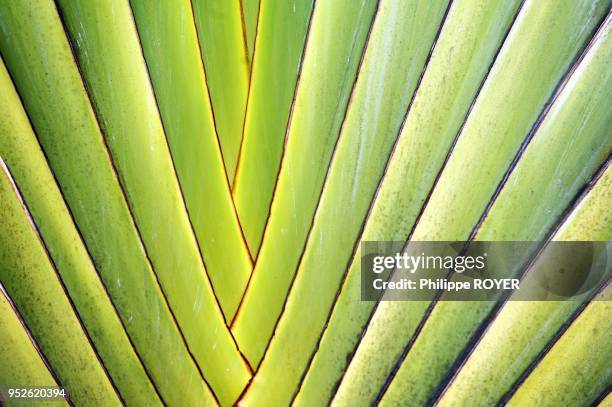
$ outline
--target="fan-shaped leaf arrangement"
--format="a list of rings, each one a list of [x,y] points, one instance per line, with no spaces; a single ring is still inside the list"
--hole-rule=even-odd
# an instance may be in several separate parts
[[[500,0],[2,0],[0,12],[0,388],[65,387],[70,399],[49,404],[154,406],[241,405],[249,406],[320,405],[561,406],[609,405],[612,382],[611,288],[605,283],[591,294],[569,301],[444,301],[444,294],[429,301],[361,301],[361,241],[612,241],[612,69],[612,20],[609,0]],[[541,251],[522,255],[525,279],[536,278]],[[4,392],[0,400],[13,404]]]

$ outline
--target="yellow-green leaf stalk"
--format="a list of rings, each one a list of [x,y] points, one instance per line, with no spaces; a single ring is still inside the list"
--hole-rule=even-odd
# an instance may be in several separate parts
[[[252,363],[258,364],[262,349],[278,316],[307,237],[333,150],[346,109],[377,2],[373,0],[318,2],[313,14],[310,32],[292,116],[289,124],[286,150],[264,238],[255,269],[237,316],[233,322],[232,329],[238,343]]]
[[[214,403],[214,398],[202,378],[186,347],[154,274],[132,218],[76,64],[54,3],[49,0],[37,0],[24,2],[0,2],[0,50],[53,173],[96,267],[135,347],[165,402],[182,405],[204,400]],[[17,164],[17,150],[7,149],[8,159]],[[20,178],[23,167],[19,165],[16,169]],[[180,386],[184,391],[175,391]]]
[[[243,137],[233,188],[233,194],[237,211],[251,252],[254,258],[258,252],[275,185],[284,146],[285,136],[301,64],[304,47],[314,0],[261,0],[257,28],[257,45],[253,60]]]
[[[67,390],[75,404],[120,406],[122,402],[98,357],[67,294],[64,286],[52,262],[4,162],[0,160],[0,282],[16,304],[33,336],[48,359],[62,384]]]
[[[541,302],[519,301],[510,299],[503,307],[473,350],[438,402],[440,406],[485,406],[497,403],[512,386],[581,303],[575,300],[567,301],[545,301]],[[552,241],[612,241],[612,221],[607,213],[612,185],[612,170],[609,166],[595,185],[570,213],[567,219],[553,237]],[[538,261],[528,270],[526,278],[537,277]]]
[[[172,156],[191,222],[212,284],[226,319],[231,321],[241,299],[252,269],[250,255],[242,234],[233,203],[215,130],[213,116],[207,90],[206,77],[202,64],[195,25],[190,0],[182,0],[177,2],[132,0],[132,5],[140,38]]]
[[[243,132],[243,128],[250,77],[249,55],[246,46],[242,23],[241,2],[234,0],[191,0],[193,7],[193,15],[197,26],[201,51],[206,73],[206,79],[214,114],[216,129],[224,160],[227,177],[233,183]],[[171,47],[176,45],[175,37],[170,37],[168,41]],[[177,8],[175,4],[168,5],[170,9]]]
[[[339,285],[348,256],[360,229],[407,111],[448,4],[447,0],[439,0],[425,3],[411,0],[384,0],[379,4],[368,44],[326,180],[308,242],[291,291],[264,358],[243,400],[248,405],[255,405],[270,397],[271,389],[276,389],[272,401],[281,404],[289,402],[298,385],[300,377],[321,331]],[[256,351],[261,355],[274,327],[266,321],[265,331],[258,333]]]
[[[152,88],[129,1],[117,0],[94,2],[87,0],[59,0],[58,4],[69,34],[73,40],[78,61],[92,98],[94,108],[126,194],[145,247],[157,276],[190,350],[214,392],[223,404],[233,403],[250,377],[249,369],[239,352],[229,331],[209,280],[187,212]]]
[[[103,362],[125,401],[134,404],[162,405],[129,339],[87,252],[53,176],[4,65],[0,59],[0,108],[0,155],[6,160],[34,219],[55,266],[62,279],[75,306]]]
[[[408,116],[386,174],[370,213],[361,240],[404,241],[411,229],[442,165],[453,140],[457,134],[516,13],[520,2],[500,0],[462,1],[453,2]],[[361,294],[360,260],[361,252],[359,243],[351,260],[349,251],[343,255],[346,262],[350,262],[349,270],[324,332],[295,401],[298,406],[328,403],[335,386],[340,379],[359,341],[362,332],[375,305],[371,302],[357,301]]]
[[[1,284],[0,286],[0,333],[0,359],[2,363],[0,367],[0,379],[5,391],[10,388],[22,388],[30,386],[43,387],[60,387],[53,375],[47,366],[39,349],[17,311]],[[40,401],[42,406],[55,406],[60,405],[67,406],[67,402],[55,401]]]
[[[512,172],[476,234],[474,239],[484,241],[543,241],[573,199],[590,180],[612,151],[612,140],[609,136],[609,116],[607,107],[611,98],[602,83],[612,85],[607,65],[612,55],[612,41],[607,33],[594,40],[584,58],[570,76]],[[445,301],[442,295],[442,301],[437,304],[381,401],[386,406],[408,398],[426,401],[488,315],[494,306],[494,302]],[[530,253],[517,253],[516,258],[529,257]],[[603,32],[609,32],[610,27],[604,27]],[[506,370],[505,378],[511,377]],[[416,389],[407,392],[405,388]]]

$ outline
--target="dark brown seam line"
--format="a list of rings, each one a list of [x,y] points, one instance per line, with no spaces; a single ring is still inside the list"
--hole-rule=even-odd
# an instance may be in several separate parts
[[[242,132],[241,139],[236,159],[236,163],[234,171],[234,176],[230,183],[230,188],[233,196],[236,186],[236,184],[241,164],[244,142],[245,144],[246,118],[247,120],[250,104],[251,95],[253,76],[253,68],[255,64],[255,60],[257,44],[257,40],[259,31],[259,22],[261,13],[261,9],[263,0],[260,0],[259,4],[256,24],[255,29],[255,36],[253,42],[253,50],[252,57],[249,58],[250,62],[248,73],[249,80],[247,92],[247,96],[245,108],[242,123]],[[253,253],[251,253],[252,258]]]
[[[612,386],[609,385],[606,389],[604,389],[600,395],[589,405],[592,407],[604,407],[603,404],[602,404],[606,397],[610,394],[612,390]]]
[[[603,33],[605,26],[606,16],[604,16],[603,21],[595,27],[589,41],[585,41],[585,43],[578,51],[563,75],[546,102],[537,118],[520,146],[503,177],[496,188],[480,218],[470,234],[470,240],[475,237],[491,210],[496,200],[504,188],[508,179],[514,170],[535,135],[555,102],[577,70],[583,60]]]
[[[248,38],[246,26],[246,19],[244,11],[244,0],[237,0],[239,4],[240,13],[241,21],[242,34],[244,49],[245,58],[247,62],[247,67],[249,67],[251,62],[249,53]],[[248,71],[250,69],[250,68],[246,70]]]
[[[478,329],[473,336],[470,342],[467,343],[463,351],[449,370],[445,378],[443,378],[427,403],[434,405],[438,403],[452,384],[477,347],[490,329],[493,322],[509,300],[509,295],[504,299],[490,311],[492,315],[483,321]],[[533,266],[543,252],[559,230],[564,224],[576,208],[581,204],[588,194],[610,165],[612,158],[609,156],[591,178],[576,194],[569,202],[565,210],[559,217],[554,226],[540,245],[539,249],[535,251],[530,260],[526,264],[519,278],[524,279],[531,270]]]
[[[258,0],[257,18],[255,24],[255,32],[253,42],[253,50],[252,55],[247,59],[250,61],[248,69],[248,75],[249,81],[248,85],[246,102],[242,125],[242,134],[236,161],[236,166],[234,176],[230,183],[230,189],[233,193],[235,187],[238,174],[239,166],[241,159],[245,137],[245,131],[247,114],[249,106],[249,102],[251,94],[251,89],[253,68],[255,60],[257,40],[259,29],[259,23],[261,11],[261,7],[263,0]],[[247,53],[248,51],[248,44],[247,46]]]
[[[152,82],[149,68],[147,63],[142,45],[140,36],[132,7],[131,0],[127,1],[131,16],[134,30],[138,39],[138,43],[141,53],[142,60],[146,71],[149,87],[154,99],[158,117],[162,128],[166,147],[169,155],[173,170],[174,179],[176,180],[185,212],[191,228],[191,233],[196,245],[200,258],[201,264],[204,268],[204,274],[205,280],[208,284],[214,300],[215,300],[216,310],[221,315],[228,333],[239,355],[243,360],[245,367],[250,368],[244,357],[238,348],[237,344],[228,326],[218,298],[208,272],[196,233],[193,226],[186,203],[181,183],[176,172],[176,168],[167,137],[167,134],[159,107],[157,96]],[[204,380],[210,389],[217,402],[219,402],[216,395],[208,382],[202,374]],[[192,5],[190,0],[189,6]]]
[[[60,183],[51,167],[49,159],[46,152],[38,142],[38,145],[41,152],[45,160],[45,163],[56,184],[58,193],[59,193],[74,227],[78,235],[85,252],[86,252],[93,269],[95,270],[98,281],[103,289],[106,296],[116,316],[133,351],[151,384],[160,400],[164,402],[160,392],[152,378],[133,342],[120,315],[98,270],[80,229],[77,225],[76,219],[71,209],[63,192],[60,187]],[[25,107],[26,106],[16,86],[14,86],[15,92],[21,103],[24,112],[29,123],[30,129],[38,141],[38,136],[30,116]],[[7,67],[7,72],[13,84],[17,83],[13,79]],[[0,58],[2,58],[2,53],[0,50]]]
[[[463,348],[458,354],[446,373],[442,375],[442,377],[436,387],[431,393],[426,403],[428,405],[436,405],[446,390],[449,383],[453,381],[459,371],[471,355],[477,346],[488,331],[494,321],[510,298],[511,294],[506,294],[495,301],[492,307],[488,312],[486,316],[470,336]],[[522,271],[518,277],[522,280],[525,275],[529,270],[534,261],[537,257],[541,250],[532,255],[528,266],[524,267]]]
[[[468,238],[468,242],[473,240],[476,236],[479,229],[506,183],[507,180],[522,157],[523,154],[558,96],[564,88],[576,68],[588,50],[589,46],[584,53],[578,52],[579,56],[575,63],[570,63],[569,67],[556,86],[532,127],[523,141],[514,157],[495,190],[479,220],[473,228]],[[395,377],[418,335],[428,320],[430,316],[441,297],[441,292],[438,292],[430,305],[421,321],[417,330],[407,345],[387,379],[384,386],[380,391],[377,401],[381,400],[389,386]]]
[[[137,237],[148,264],[149,269],[163,299],[162,306],[165,306],[171,316],[171,321],[176,329],[185,348],[201,377],[205,385],[215,399],[216,396],[210,387],[196,361],[195,357],[189,347],[172,309],[169,304],[166,294],[160,283],[149,254],[142,239],[141,231],[136,223],[132,209],[127,198],[126,192],[119,176],[116,165],[113,159],[108,145],[106,141],[105,132],[99,124],[99,117],[88,86],[84,79],[84,75],[78,61],[77,53],[72,38],[67,31],[62,12],[58,4],[58,0],[54,0],[58,14],[68,42],[73,57],[73,61],[80,75],[81,81],[89,101],[91,110],[97,123],[97,127],[100,133],[100,138],[105,152],[118,186],[121,192],[125,206],[128,212]]]
[[[308,45],[313,17],[318,0],[313,0],[313,6],[309,18],[306,34],[304,40],[304,46],[300,58],[299,69],[293,91],[293,95],[289,113],[285,127],[285,134],[281,154],[272,192],[262,233],[262,238],[255,254],[253,269],[248,279],[236,312],[229,326],[233,327],[241,310],[242,310],[244,301],[251,286],[252,278],[254,274],[261,250],[267,227],[270,216],[270,212],[275,198],[278,181],[282,168],[292,119],[297,92],[300,84],[301,76]]]
[[[216,119],[213,102],[210,92],[210,88],[208,84],[208,77],[206,73],[206,65],[204,59],[204,55],[202,51],[202,44],[194,9],[193,4],[193,0],[190,0],[190,9],[194,25],[196,36],[198,51],[200,57],[206,90],[211,112],[215,134],[216,144],[217,150],[220,156],[223,167],[223,175],[227,189],[229,200],[232,206],[234,216],[235,216],[241,239],[243,243],[244,248],[251,263],[251,272],[253,267],[253,258],[249,249],[248,244],[241,225],[233,198],[230,184],[225,165],[225,161],[217,129]],[[226,320],[226,326],[229,326]]]
[[[276,333],[279,323],[287,305],[288,300],[292,291],[300,269],[317,216],[322,197],[325,191],[327,183],[329,179],[330,171],[336,158],[337,148],[340,141],[348,113],[352,104],[352,98],[355,90],[367,49],[369,45],[371,33],[377,20],[380,3],[380,0],[377,4],[363,49],[359,66],[343,119],[326,174],[317,205],[307,236],[297,264],[295,272],[289,287],[283,307],[276,321],[273,332],[267,343],[264,354],[259,366],[262,364],[268,352],[269,347]],[[392,157],[399,141],[400,135],[413,102],[418,90],[437,40],[440,31],[440,27],[437,33],[433,40],[429,53],[424,62],[423,67],[411,96],[392,145],[387,155],[385,165],[375,191],[373,195],[357,236],[361,235],[383,179],[388,169]],[[319,335],[318,343],[325,329],[325,325]],[[340,282],[340,287],[343,284],[344,276]],[[301,386],[302,377],[297,385]],[[338,296],[337,290],[334,303]],[[442,22],[446,16],[447,8]],[[298,386],[295,392],[299,392]],[[330,312],[333,310],[333,303]]]
[[[505,406],[511,399],[531,374],[559,341],[574,322],[581,316],[583,312],[593,301],[596,296],[610,287],[611,281],[609,278],[607,281],[602,283],[598,289],[593,291],[589,296],[571,315],[558,330],[512,386],[508,392],[507,391],[497,405]]]
[[[23,316],[19,311],[16,305],[0,281],[0,295],[4,295],[9,306],[13,311],[35,351],[38,355],[51,376],[58,386],[65,389],[57,374],[52,367],[48,359],[34,338]],[[64,399],[68,404],[72,406],[74,405],[70,397],[70,393],[68,393],[68,397]]]
[[[242,117],[242,129],[240,141],[232,180],[230,181],[226,170],[225,171],[229,189],[230,197],[235,215],[236,216],[242,239],[247,251],[252,264],[251,272],[247,281],[247,287],[250,280],[254,267],[254,258],[245,235],[241,220],[237,210],[233,194],[238,173],[239,166],[241,159],[242,149],[245,137],[244,136],[246,119],[249,105],[252,77],[252,71],[255,53],[255,47],[259,22],[259,15],[261,4],[258,4],[258,10],[255,30],[256,30],[253,42],[253,51],[252,56],[248,55],[247,62],[248,60],[248,82],[244,113]],[[242,297],[241,300],[230,324],[230,328],[234,320],[241,303],[242,303]],[[243,25],[244,23],[244,12],[242,9],[242,0],[238,0],[241,2],[241,12],[243,16]],[[249,52],[248,45],[245,40],[245,46],[248,54]],[[242,295],[246,290],[246,285]]]
[[[116,394],[121,403],[125,405],[125,402],[120,392],[113,379],[110,375],[96,348],[74,303],[68,291],[60,274],[58,273],[56,264],[51,257],[34,220],[19,188],[13,179],[8,167],[5,163],[6,175],[13,188],[14,192],[20,203],[24,214],[30,225],[52,269],[52,273],[56,278],[61,288],[78,323],[98,362],[106,377]]]

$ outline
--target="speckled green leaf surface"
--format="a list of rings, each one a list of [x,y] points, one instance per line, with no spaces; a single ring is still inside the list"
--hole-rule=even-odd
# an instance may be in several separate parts
[[[267,353],[244,398],[244,402],[253,404],[267,396],[271,388],[282,387],[288,388],[279,397],[278,402],[286,402],[291,396],[319,336],[341,280],[343,271],[385,166],[393,144],[396,139],[448,2],[443,0],[425,4],[419,1],[382,1],[379,7],[363,62],[329,171],[316,214],[314,224],[283,313],[270,343]],[[383,67],[378,63],[382,60],[388,61]],[[395,53],[389,55],[389,49],[397,49]],[[373,104],[372,99],[382,103]]]
[[[474,239],[486,241],[536,241],[543,240],[575,196],[612,152],[612,141],[608,133],[608,115],[610,76],[606,65],[611,58],[612,43],[609,37],[610,28],[606,26],[589,47],[588,52],[567,81],[511,174],[476,235]],[[407,398],[425,402],[481,325],[494,306],[493,302],[442,302],[437,304],[381,401],[381,405],[394,405]],[[519,253],[516,258],[528,258],[531,253]],[[405,389],[418,389],[418,397],[414,393]],[[504,387],[497,383],[498,392]],[[528,200],[530,205],[520,205]],[[512,376],[506,373],[507,380]]]
[[[0,281],[21,311],[24,319],[48,360],[52,363],[59,379],[66,388],[76,403],[90,404],[121,405],[121,401],[91,345],[61,281],[52,263],[6,167],[0,160]]]
[[[545,104],[553,94],[557,85],[587,42],[606,12],[605,2],[599,2],[596,7],[589,1],[558,4],[528,1],[523,6],[480,93],[412,236],[414,241],[441,240],[463,240],[467,239],[514,157]],[[374,400],[414,332],[424,312],[423,306],[419,303],[386,301],[380,304],[344,376],[334,400],[338,404],[368,403]],[[554,17],[556,24],[545,24]],[[510,79],[516,77],[523,78],[520,82]],[[523,47],[528,41],[531,47]]]
[[[0,107],[0,154],[7,162],[39,228],[53,262],[62,278],[102,360],[121,393],[123,399],[131,403],[152,405],[161,404],[155,390],[130,342],[89,257],[48,166],[3,63],[0,59]]]
[[[293,100],[314,0],[260,0],[259,17],[257,28],[257,45],[253,60],[242,144],[236,173],[233,185],[233,194],[238,214],[251,252],[254,258],[258,252],[280,164],[288,121]]]
[[[215,130],[210,101],[208,97],[206,79],[201,60],[196,29],[189,0],[173,2],[132,0],[132,5],[140,37],[172,155],[188,211],[208,273],[226,319],[232,320],[252,269],[249,252],[243,238],[234,207]],[[181,100],[185,104],[177,104],[175,100]],[[184,39],[177,43],[174,38]]]
[[[495,1],[456,1],[452,6],[427,68],[386,173],[381,185],[364,230],[361,240],[405,240],[444,160],[448,149],[466,114],[489,66],[517,10],[519,2]],[[360,247],[357,248],[341,292],[300,391],[295,400],[297,405],[308,405],[326,403],[332,395],[333,387],[340,379],[357,344],[361,333],[375,305],[371,302],[355,301],[360,295],[361,286],[360,271]],[[431,104],[429,100],[436,100],[437,104]],[[488,38],[484,44],[481,38]]]
[[[580,301],[548,301],[544,302],[508,301],[503,307],[443,394],[439,402],[439,406],[486,406],[498,402],[556,333],[576,309],[580,305]],[[602,177],[584,199],[580,201],[554,236],[552,240],[604,241],[612,239],[612,222],[607,209],[612,181],[612,170],[609,166]],[[528,270],[526,279],[534,276],[537,271],[538,262]]]
[[[41,386],[55,387],[59,385],[46,365],[36,345],[27,329],[3,288],[0,284],[0,333],[0,359],[2,363],[0,367],[0,382],[6,388],[17,388],[29,386]],[[42,406],[52,406],[64,405],[68,403],[61,401],[41,402]],[[19,403],[12,400],[11,405],[25,405],[26,403]],[[3,395],[0,395],[0,401],[2,401]]]
[[[609,334],[612,329],[612,322],[610,318],[612,310],[612,288],[608,285],[594,301],[588,304],[578,317],[544,357],[506,405],[513,407],[531,405],[554,406],[578,406],[589,405],[609,386],[612,380],[610,365],[612,358],[612,347],[609,340]]]
[[[133,342],[166,402],[183,404],[212,398],[186,348],[158,285],[132,219],[74,59],[54,3],[48,0],[26,2],[0,3],[0,50],[35,130],[53,172],[96,266]],[[175,392],[179,380],[185,391]]]
[[[306,50],[293,113],[289,126],[286,150],[264,238],[255,269],[237,316],[232,325],[232,329],[240,346],[251,360],[257,364],[271,328],[285,299],[292,273],[287,270],[295,270],[310,227],[334,146],[337,140],[374,12],[376,1],[368,0],[356,1],[320,2],[314,11],[309,43]]]

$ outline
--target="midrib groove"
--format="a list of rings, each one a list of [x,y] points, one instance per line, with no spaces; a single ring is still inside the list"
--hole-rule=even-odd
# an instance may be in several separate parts
[[[246,19],[244,11],[244,0],[237,0],[240,9],[241,23],[242,35],[244,47],[243,46],[244,51],[244,55],[250,70],[251,60],[249,55],[248,46],[248,42],[246,24]],[[250,73],[249,76],[250,78]]]
[[[232,197],[232,202],[235,209],[235,204],[233,200],[233,192],[238,174],[240,159],[241,159],[244,140],[245,125],[247,113],[249,105],[251,86],[252,74],[256,52],[257,36],[259,25],[259,17],[261,10],[263,0],[258,0],[257,17],[255,23],[255,32],[253,40],[253,51],[251,55],[248,55],[249,51],[247,38],[244,8],[244,0],[238,0],[240,1],[243,26],[245,40],[245,52],[247,53],[248,69],[248,83],[246,103],[244,113],[242,119],[242,131],[241,138],[236,159],[236,166],[233,179],[228,181],[230,186],[230,190]],[[253,262],[254,260],[249,248],[249,254]],[[244,238],[244,233],[242,232],[245,243],[246,245],[246,238]]]

